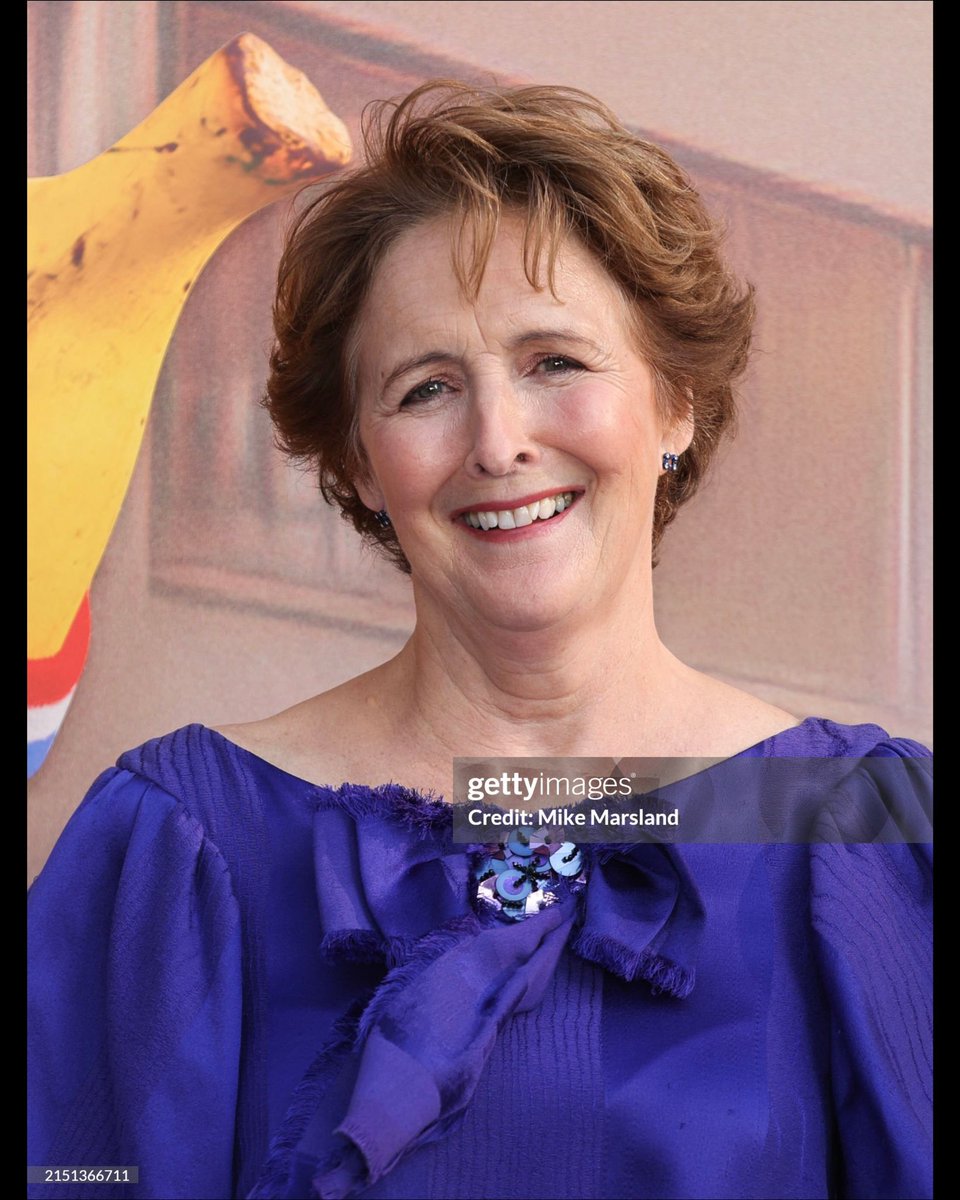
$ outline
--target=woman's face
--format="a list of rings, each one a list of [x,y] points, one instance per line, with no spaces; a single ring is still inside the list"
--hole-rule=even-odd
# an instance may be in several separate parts
[[[359,427],[370,470],[357,489],[370,509],[386,508],[412,570],[419,603],[427,597],[467,619],[480,619],[505,629],[537,629],[612,601],[619,590],[649,581],[654,497],[664,451],[681,452],[689,442],[690,428],[672,433],[660,426],[650,369],[636,348],[623,295],[592,255],[575,239],[562,244],[555,274],[556,296],[529,284],[522,263],[523,223],[505,214],[476,301],[465,298],[452,268],[452,224],[440,218],[410,230],[393,245],[378,269],[361,320],[357,344]]]

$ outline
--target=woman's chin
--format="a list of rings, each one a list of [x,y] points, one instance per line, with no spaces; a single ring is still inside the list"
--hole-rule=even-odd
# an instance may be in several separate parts
[[[502,587],[495,590],[482,589],[471,597],[470,607],[474,615],[475,622],[491,626],[504,633],[528,633],[555,627],[573,616],[582,608],[583,600],[582,590],[553,581],[550,585],[540,580],[533,583],[523,583],[511,588]]]

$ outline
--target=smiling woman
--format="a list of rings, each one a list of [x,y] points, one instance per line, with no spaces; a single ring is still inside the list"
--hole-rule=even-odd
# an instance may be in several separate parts
[[[280,268],[267,405],[284,451],[314,468],[325,498],[410,578],[418,619],[408,642],[390,662],[281,713],[231,728],[187,725],[128,752],[93,785],[32,890],[32,1162],[139,1163],[135,1196],[292,1197],[917,1197],[929,1195],[929,862],[925,847],[889,831],[929,807],[929,751],[880,728],[788,713],[686,666],[662,644],[654,616],[652,574],[663,531],[696,489],[734,415],[733,385],[747,364],[754,297],[723,265],[719,235],[688,179],[664,152],[632,134],[597,100],[566,88],[473,89],[442,82],[375,109],[368,123],[366,164],[324,189],[294,222]],[[868,810],[884,835],[744,841],[581,845],[519,829],[496,846],[470,852],[452,838],[453,759],[584,757],[601,779],[625,758],[713,758],[736,775],[697,775],[719,815],[773,799],[745,768],[778,758],[852,760],[818,799],[834,834]]]
[[[511,210],[503,214],[475,295],[466,294],[450,259],[457,226],[443,217],[403,233],[386,254],[367,297],[357,341],[358,429],[366,464],[356,490],[370,512],[386,510],[411,570],[419,620],[427,630],[445,624],[448,611],[474,611],[462,635],[471,643],[493,624],[505,638],[517,627],[528,635],[589,612],[605,596],[622,600],[624,624],[637,627],[636,600],[649,612],[651,537],[656,493],[664,454],[686,451],[693,433],[689,418],[666,425],[656,400],[653,376],[637,348],[626,298],[584,245],[569,236],[557,248],[551,281],[529,281],[523,262],[524,218]]]
[[[531,291],[541,292],[541,267],[555,302],[557,258],[564,243],[583,251],[576,266],[590,262],[576,298],[599,321],[594,302],[608,303],[632,333],[631,343],[652,373],[660,417],[696,416],[688,452],[659,484],[652,542],[656,545],[680,504],[692,496],[734,414],[732,384],[746,366],[754,310],[752,289],[733,279],[720,254],[720,235],[689,181],[664,151],[628,132],[602,103],[574,89],[534,87],[510,90],[479,104],[466,87],[426,84],[397,105],[373,106],[366,127],[366,156],[375,169],[351,174],[320,195],[302,214],[288,242],[281,268],[277,305],[277,338],[268,404],[285,451],[318,467],[327,498],[335,500],[360,531],[388,548],[404,570],[409,567],[394,531],[376,524],[353,485],[366,455],[359,435],[358,344],[369,314],[359,320],[375,281],[382,292],[394,276],[384,257],[401,253],[404,235],[442,225],[430,240],[443,260],[439,277],[422,267],[409,247],[389,303],[408,320],[407,298],[438,286],[455,284],[457,307],[479,296],[495,242],[506,224],[520,240],[520,253],[506,258],[515,277],[518,262]],[[598,362],[605,350],[565,318],[566,309],[545,302],[540,309],[549,324],[512,332],[517,344],[557,351],[540,333],[565,334],[575,360],[589,349]],[[423,343],[407,354],[398,348],[378,385],[384,391],[400,374],[449,361],[442,344]],[[317,413],[316,396],[324,395],[322,416]],[[423,327],[421,337],[444,332]]]

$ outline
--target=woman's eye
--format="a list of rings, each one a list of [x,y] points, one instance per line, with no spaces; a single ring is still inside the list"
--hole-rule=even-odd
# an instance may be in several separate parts
[[[537,365],[544,373],[555,375],[574,370],[581,369],[581,364],[565,356],[557,355],[550,355],[540,359]]]
[[[430,400],[441,395],[447,385],[441,380],[432,379],[417,386],[406,394],[401,402],[401,406],[413,402]]]

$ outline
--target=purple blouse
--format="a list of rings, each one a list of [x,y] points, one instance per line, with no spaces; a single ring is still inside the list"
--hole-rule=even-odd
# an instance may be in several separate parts
[[[467,854],[450,841],[450,808],[404,786],[317,786],[285,772],[200,724],[190,724],[129,751],[97,778],[29,893],[29,1164],[36,1166],[138,1166],[140,1183],[31,1184],[29,1196],[272,1198],[315,1197],[570,1198],[926,1197],[930,1195],[930,846],[908,844],[590,846],[587,887],[516,924],[488,919],[472,905]],[[930,757],[925,747],[871,725],[849,726],[813,717],[733,757]],[[892,811],[928,796],[884,795]],[[904,788],[925,789],[923,773],[904,776]]]

